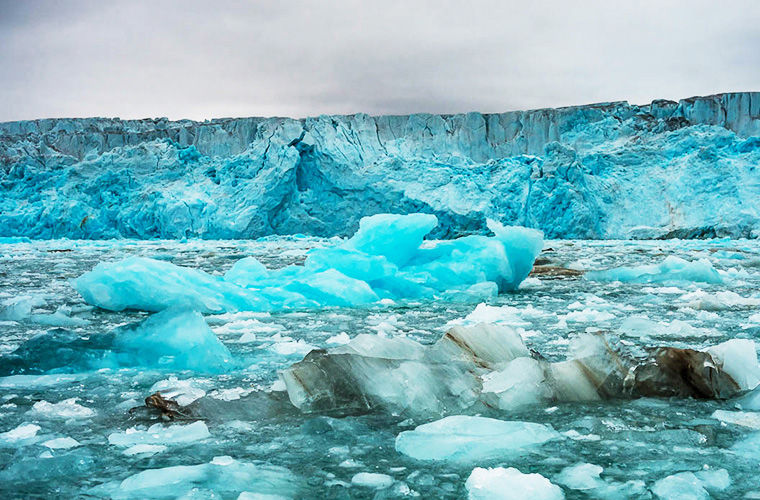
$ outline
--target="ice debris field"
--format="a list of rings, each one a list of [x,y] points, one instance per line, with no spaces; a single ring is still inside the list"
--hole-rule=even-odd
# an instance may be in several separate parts
[[[277,237],[230,241],[49,240],[0,243],[0,489],[6,497],[48,496],[106,498],[531,498],[751,498],[760,494],[756,473],[760,460],[760,377],[755,340],[760,333],[760,243],[735,239],[635,241],[544,240],[539,231],[488,222],[489,233],[442,240],[427,239],[439,221],[425,213],[366,217],[351,238]]]

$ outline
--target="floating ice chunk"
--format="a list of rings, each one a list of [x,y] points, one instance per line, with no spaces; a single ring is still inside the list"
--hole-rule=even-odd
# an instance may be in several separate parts
[[[593,271],[586,273],[585,277],[590,280],[597,281],[617,281],[633,283],[658,283],[679,281],[712,283],[717,284],[724,282],[719,273],[708,260],[704,259],[690,262],[678,257],[670,256],[659,264],[645,265],[633,267],[622,267],[601,271]]]
[[[584,463],[564,468],[555,479],[558,483],[571,489],[580,490],[591,490],[602,487],[605,483],[600,476],[604,469],[600,466],[588,463]]]
[[[43,298],[39,296],[25,295],[20,295],[5,300],[0,303],[0,320],[20,321],[29,318],[34,307],[42,307],[45,303]]]
[[[72,419],[81,419],[93,417],[97,413],[92,409],[81,405],[76,402],[78,398],[70,398],[56,403],[52,403],[45,401],[39,401],[35,403],[29,413],[41,418],[54,419],[61,419],[65,420]]]
[[[287,497],[296,496],[298,489],[298,480],[290,471],[281,467],[240,462],[230,457],[215,457],[210,463],[195,465],[182,465],[163,468],[145,470],[124,479],[117,490],[112,493],[115,498],[165,498],[169,490],[173,498],[189,493],[193,488],[203,488],[211,490],[217,495],[225,497],[245,491],[255,494],[280,495]]]
[[[37,433],[41,428],[41,427],[35,424],[21,424],[15,428],[6,432],[0,433],[0,441],[7,443],[14,443],[36,437]]]
[[[84,319],[70,316],[70,309],[63,307],[59,307],[54,314],[34,314],[30,316],[30,320],[35,323],[43,325],[70,328],[82,326],[89,324],[89,321]]]
[[[215,373],[226,371],[234,367],[230,352],[218,339],[198,312],[167,310],[152,316],[137,324],[117,328],[111,332],[83,337],[72,331],[54,329],[29,339],[0,363],[0,373],[15,374],[29,372],[79,372],[103,369],[117,369],[123,367],[149,367],[158,369],[187,370]]]
[[[670,323],[653,321],[645,317],[637,316],[632,316],[625,319],[620,326],[619,331],[629,337],[697,337],[716,336],[721,334],[716,331],[704,328],[697,328],[685,321],[679,320],[674,320]]]
[[[565,496],[560,487],[552,483],[542,475],[535,473],[524,474],[517,469],[500,467],[487,469],[478,467],[472,471],[466,482],[469,500],[563,500]]]
[[[710,498],[710,495],[704,487],[702,482],[693,472],[681,472],[656,481],[651,489],[657,498],[664,500],[706,500]]]
[[[177,266],[172,263],[139,257],[131,257],[122,261],[111,263],[101,262],[91,271],[74,280],[73,285],[87,303],[106,309],[116,311],[127,309],[134,309],[148,311],[159,311],[171,307],[177,307],[197,310],[206,313],[245,310],[267,311],[270,307],[268,301],[259,295],[247,293],[245,289],[199,270]]]
[[[80,444],[77,440],[70,437],[62,437],[49,440],[42,443],[42,446],[52,449],[67,449],[80,446]]]
[[[754,341],[747,339],[733,339],[709,348],[705,350],[712,357],[715,362],[719,364],[723,371],[733,378],[741,390],[750,390],[755,388],[760,382],[760,365],[758,365],[757,353]]]
[[[482,377],[483,383],[482,391],[486,399],[493,405],[504,410],[511,410],[522,406],[537,404],[551,398],[551,391],[545,381],[545,366],[537,360],[527,357],[519,357],[508,363],[504,370],[491,372]]]
[[[109,435],[108,440],[110,444],[121,447],[128,447],[140,444],[158,444],[162,445],[186,443],[202,440],[211,436],[206,423],[199,421],[187,425],[175,424],[168,426],[158,423],[151,426],[146,430],[140,430],[135,427],[127,429],[124,433],[113,433]]]
[[[348,344],[334,348],[330,353],[314,350],[300,362],[278,374],[286,385],[291,402],[303,411],[359,411],[377,407],[401,413],[430,414],[454,413],[475,403],[481,385],[477,375],[492,366],[500,366],[518,356],[527,356],[529,352],[518,334],[509,328],[484,325],[471,327],[457,327],[450,329],[434,346],[424,346],[411,340],[400,338],[391,339],[369,335],[359,335]]]
[[[129,353],[129,366],[149,366],[168,369],[184,369],[213,373],[227,371],[234,366],[231,353],[219,340],[207,324],[199,312],[185,310],[165,310],[148,318],[136,327],[120,330],[114,340],[114,351]]]
[[[367,487],[375,489],[384,489],[389,487],[394,483],[394,479],[389,475],[378,473],[361,472],[354,475],[351,480],[351,484],[357,486]]]
[[[139,455],[150,456],[166,451],[168,449],[166,445],[144,444],[136,444],[124,450],[123,453],[124,455],[129,456]]]
[[[272,338],[276,340],[269,348],[270,351],[285,356],[298,355],[303,356],[316,348],[302,339],[294,340],[289,338],[280,340],[278,335]]]
[[[343,345],[348,344],[351,340],[350,336],[345,332],[340,333],[332,336],[324,341],[328,344]]]
[[[700,481],[705,489],[712,493],[723,491],[729,487],[732,483],[731,477],[726,469],[704,469],[694,473],[695,475]]]
[[[248,287],[254,287],[264,279],[269,278],[269,270],[254,257],[247,257],[237,261],[232,267],[224,276],[224,280],[245,288]]]
[[[168,379],[157,382],[150,389],[150,393],[160,392],[165,398],[174,400],[181,406],[186,406],[198,399],[206,395],[206,391],[197,385],[199,381],[192,379],[180,380],[175,377],[169,377]]]
[[[423,245],[423,237],[437,222],[436,216],[424,214],[396,215],[382,214],[362,219],[359,231],[350,239],[334,248],[318,248],[310,251],[303,266],[294,265],[269,271],[251,257],[236,263],[223,278],[158,260],[134,257],[113,263],[102,263],[72,282],[74,286],[88,303],[110,310],[133,309],[159,311],[171,307],[189,308],[205,313],[220,313],[232,311],[267,311],[295,307],[354,306],[396,299],[446,296],[457,300],[489,297],[500,291],[515,290],[527,276],[543,244],[542,233],[533,229],[509,227],[490,221],[489,226],[496,236],[471,236]]]
[[[421,425],[412,431],[404,431],[397,436],[395,447],[398,452],[419,460],[437,460],[466,463],[518,454],[543,443],[561,437],[558,433],[548,426],[530,422],[506,421],[483,417],[456,415],[433,422]]]
[[[717,410],[710,416],[713,418],[727,423],[749,428],[760,430],[760,412],[731,411],[721,410]]]
[[[700,290],[688,293],[681,297],[684,307],[688,307],[696,310],[713,311],[719,311],[732,309],[760,307],[760,298],[748,297],[744,297],[730,290],[720,291],[713,294]]]
[[[572,311],[561,317],[565,322],[578,323],[600,323],[609,321],[615,318],[614,314],[608,311],[601,311],[594,308],[586,308],[582,310]]]

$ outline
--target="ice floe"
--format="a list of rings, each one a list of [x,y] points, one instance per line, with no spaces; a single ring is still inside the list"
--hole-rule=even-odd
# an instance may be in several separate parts
[[[473,463],[501,457],[518,455],[548,441],[561,438],[560,434],[549,426],[531,422],[507,421],[483,417],[459,415],[453,415],[437,421],[421,425],[410,431],[404,431],[397,436],[395,447],[398,452],[419,460],[435,460],[468,463]]]

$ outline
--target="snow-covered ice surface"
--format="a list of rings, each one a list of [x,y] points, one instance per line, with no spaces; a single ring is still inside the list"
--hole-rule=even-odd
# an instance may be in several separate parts
[[[342,417],[302,413],[291,405],[276,372],[299,362],[310,348],[335,348],[362,334],[432,344],[453,324],[471,325],[483,321],[515,328],[527,345],[552,361],[564,360],[574,335],[601,330],[635,345],[669,345],[702,349],[736,338],[760,341],[760,281],[760,242],[750,240],[582,241],[546,241],[541,256],[557,266],[581,271],[659,265],[670,255],[692,262],[708,261],[722,279],[704,282],[682,275],[646,282],[597,281],[573,276],[556,279],[538,274],[527,279],[518,290],[486,300],[422,299],[380,302],[361,306],[238,312],[202,316],[224,351],[194,319],[177,326],[141,357],[124,357],[115,365],[87,350],[87,359],[104,361],[91,367],[59,345],[37,354],[49,369],[30,370],[28,365],[4,363],[8,354],[33,337],[95,341],[114,332],[135,332],[152,340],[151,330],[130,326],[150,316],[138,311],[109,312],[88,305],[69,283],[99,263],[146,256],[222,277],[238,259],[253,256],[270,270],[303,262],[309,249],[334,246],[344,240],[273,236],[260,241],[79,241],[57,240],[0,244],[0,390],[0,497],[28,496],[144,498],[207,497],[212,489],[222,498],[257,498],[277,494],[284,498],[466,498],[476,485],[522,484],[555,485],[566,498],[639,498],[692,488],[693,494],[727,499],[758,491],[760,391],[729,401],[643,399],[528,405],[509,412],[483,411],[481,417],[547,426],[560,436],[499,454],[497,442],[473,462],[454,460],[420,460],[395,450],[398,436],[441,418],[374,413]],[[187,421],[163,422],[145,412],[128,412],[158,390],[183,404],[195,404],[206,417],[201,425]],[[180,362],[186,346],[172,345],[186,324],[189,336],[218,354],[209,361],[221,370]],[[38,319],[54,315],[66,325],[58,327]],[[472,473],[477,468],[500,471],[514,468],[517,473]],[[61,367],[60,359],[80,361]]]

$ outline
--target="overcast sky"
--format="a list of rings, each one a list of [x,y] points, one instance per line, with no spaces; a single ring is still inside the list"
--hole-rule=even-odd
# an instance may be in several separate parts
[[[0,0],[0,121],[51,117],[118,116],[126,118],[159,117],[200,119],[227,116],[306,116],[330,113],[405,114],[415,112],[455,113],[475,110],[489,112],[622,100],[640,104],[656,98],[678,98],[729,91],[760,90],[760,1],[532,1],[268,1],[66,1]]]

